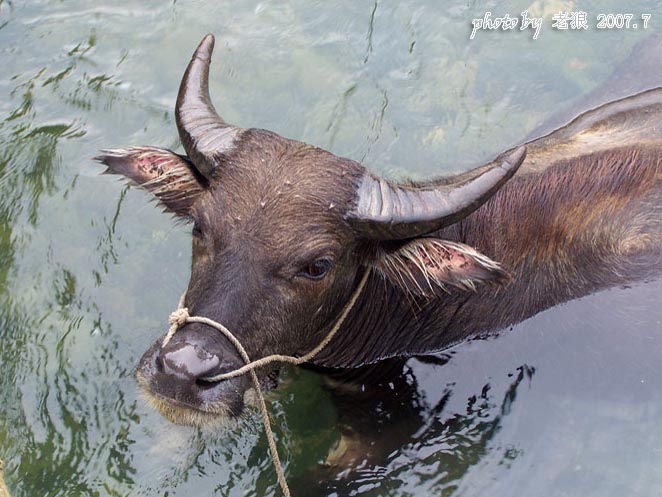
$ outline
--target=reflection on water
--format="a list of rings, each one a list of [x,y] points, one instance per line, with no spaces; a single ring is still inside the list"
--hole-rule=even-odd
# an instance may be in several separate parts
[[[310,489],[317,487],[316,495],[387,495],[394,492],[420,494],[451,495],[457,490],[458,484],[471,467],[479,463],[491,450],[490,444],[501,426],[503,418],[508,415],[522,382],[530,383],[535,370],[527,365],[520,366],[494,388],[488,381],[474,394],[467,397],[465,408],[458,412],[446,410],[454,391],[453,384],[446,385],[438,399],[431,403],[417,383],[416,369],[424,365],[439,377],[443,376],[442,364],[434,357],[420,359],[421,363],[406,365],[401,362],[379,366],[375,369],[388,368],[388,373],[375,386],[374,367],[364,373],[363,382],[370,378],[371,387],[361,382],[349,391],[346,382],[332,392],[338,412],[338,423],[340,437],[320,468],[316,467],[293,485],[294,492],[299,495],[310,494]],[[501,455],[504,464],[518,456],[518,449],[506,448]],[[419,478],[414,482],[407,482],[413,473]]]
[[[258,417],[243,418],[236,429],[212,433],[171,425],[150,409],[138,395],[132,373],[138,358],[165,326],[165,319],[188,279],[189,243],[187,230],[158,211],[145,195],[107,177],[89,160],[100,148],[133,144],[178,147],[172,109],[181,72],[200,36],[210,30],[220,37],[211,85],[219,110],[229,120],[243,126],[260,126],[331,149],[387,174],[419,177],[464,168],[508,148],[559,109],[571,109],[621,62],[629,79],[647,67],[627,65],[628,52],[647,33],[621,30],[554,33],[547,29],[536,43],[517,33],[482,33],[469,44],[470,19],[482,14],[482,7],[459,2],[404,1],[392,6],[381,2],[190,2],[125,1],[108,7],[81,0],[61,3],[0,0],[0,92],[0,255],[0,456],[6,463],[6,480],[14,496],[275,495],[279,493]],[[545,312],[497,339],[465,344],[446,356],[383,365],[377,388],[356,388],[376,370],[357,372],[339,388],[312,371],[284,371],[280,388],[269,395],[279,444],[295,495],[513,495],[613,495],[648,496],[662,493],[662,452],[659,282],[617,289]],[[616,1],[580,5],[593,13],[621,9]],[[659,7],[643,2],[627,9],[652,13],[652,24],[662,17]],[[492,7],[514,15],[528,4],[513,1]],[[572,2],[542,1],[534,4],[550,12]]]

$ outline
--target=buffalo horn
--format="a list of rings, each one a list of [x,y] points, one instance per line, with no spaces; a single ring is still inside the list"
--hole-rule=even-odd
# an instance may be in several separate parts
[[[513,151],[504,153],[488,165],[449,179],[429,183],[400,185],[391,183],[367,173],[363,176],[358,185],[354,207],[345,218],[357,232],[368,239],[379,240],[402,240],[427,234],[453,224],[466,217],[489,199],[512,177],[524,160],[526,153],[525,147],[520,147]]]
[[[242,129],[227,124],[218,115],[211,101],[208,87],[209,69],[215,40],[213,35],[209,34],[204,38],[195,51],[182,79],[175,108],[177,126],[181,141],[187,154],[201,174],[208,179],[212,179],[215,169],[232,148],[235,141]]]

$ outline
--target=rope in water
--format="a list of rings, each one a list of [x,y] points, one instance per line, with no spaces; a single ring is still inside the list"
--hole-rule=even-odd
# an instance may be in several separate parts
[[[205,381],[217,382],[249,373],[254,387],[274,467],[276,471],[279,484],[285,497],[291,496],[278,453],[270,422],[267,408],[255,369],[276,362],[283,362],[297,365],[308,361],[314,357],[326,347],[338,331],[361,295],[370,274],[369,267],[364,273],[358,285],[342,310],[330,331],[318,345],[305,355],[298,357],[275,354],[264,357],[255,361],[251,361],[241,342],[223,325],[206,317],[190,316],[189,312],[185,305],[185,293],[179,300],[178,309],[171,314],[169,318],[170,327],[162,342],[162,348],[167,345],[179,328],[189,323],[201,323],[220,331],[233,345],[237,350],[245,363],[242,367],[233,371],[205,378]]]
[[[4,478],[4,464],[1,458],[0,461],[0,497],[10,497],[9,491],[5,483]]]

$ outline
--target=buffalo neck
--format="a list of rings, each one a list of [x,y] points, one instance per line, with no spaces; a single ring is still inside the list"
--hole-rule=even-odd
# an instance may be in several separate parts
[[[512,282],[504,286],[479,286],[475,292],[451,288],[437,291],[433,298],[413,297],[378,274],[372,276],[361,299],[340,334],[315,363],[332,367],[355,367],[391,357],[400,357],[435,352],[471,338],[495,333],[552,306],[613,286],[653,277],[662,269],[662,156],[658,147],[641,145],[609,149],[554,161],[522,171],[486,204],[464,220],[433,235],[449,240],[467,244],[502,264],[512,277]]]

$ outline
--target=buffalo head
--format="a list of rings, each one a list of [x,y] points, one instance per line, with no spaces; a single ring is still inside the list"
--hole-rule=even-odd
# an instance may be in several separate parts
[[[192,315],[204,316],[224,324],[242,342],[252,360],[271,354],[303,355],[315,346],[328,331],[367,267],[375,268],[365,293],[353,313],[372,313],[371,304],[386,286],[399,289],[405,299],[443,298],[443,288],[454,287],[469,291],[478,282],[501,282],[508,278],[499,265],[465,245],[436,238],[435,232],[460,220],[482,205],[513,175],[525,157],[523,148],[502,155],[490,164],[464,174],[427,183],[396,184],[374,176],[361,165],[312,146],[260,129],[243,129],[227,124],[217,114],[208,95],[208,77],[214,37],[208,34],[196,50],[182,80],[176,105],[177,125],[186,157],[160,148],[140,147],[105,151],[98,159],[108,166],[109,172],[123,175],[151,192],[171,213],[192,222],[192,270],[185,303]],[[222,415],[239,415],[249,383],[245,376],[219,382],[206,381],[209,377],[239,368],[243,363],[233,346],[216,330],[194,323],[183,326],[163,348],[159,338],[143,357],[137,371],[138,382],[163,414],[177,423],[207,424]],[[351,355],[351,350],[335,351],[333,342],[319,362],[326,366],[344,366],[333,357]],[[269,371],[259,370],[259,377],[266,382]],[[366,328],[359,333],[374,334],[380,331]]]

